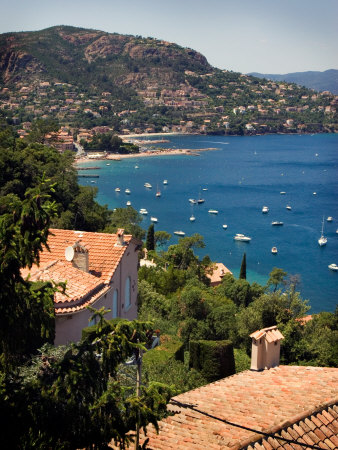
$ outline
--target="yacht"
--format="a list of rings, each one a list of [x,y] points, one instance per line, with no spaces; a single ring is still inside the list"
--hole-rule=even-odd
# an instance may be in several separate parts
[[[286,209],[291,210],[292,209],[290,205],[288,205],[287,204]]]
[[[148,188],[152,188],[152,185],[150,183],[146,182],[144,185],[144,187]]]
[[[273,254],[277,254],[278,250],[277,251],[277,247],[273,246],[275,247],[272,247],[271,252]]]
[[[226,224],[224,224],[222,225],[223,229],[227,229],[228,227],[228,225]]]
[[[135,165],[135,169],[138,169],[140,167],[137,165]]]
[[[127,188],[126,190],[125,188],[125,193],[129,195],[131,192],[129,188]]]
[[[145,208],[141,208],[139,211],[139,213],[143,215],[147,215],[148,213],[148,212]]]
[[[131,206],[131,202],[129,201],[127,201],[126,204],[126,206]]]
[[[180,230],[181,231],[174,231],[174,234],[180,236],[185,236],[185,232],[184,232]]]
[[[218,214],[218,211],[216,210],[211,209],[207,211],[209,212],[207,213],[214,214]]]
[[[327,222],[332,222],[333,220],[334,219],[330,216],[328,217],[327,218]]]
[[[238,233],[234,236],[234,240],[239,241],[245,242],[249,242],[251,241],[251,237],[245,236],[244,234],[240,234]]]
[[[115,187],[115,192],[120,192],[120,188],[118,186],[116,189]]]
[[[282,226],[283,224],[283,222],[279,221],[274,221],[270,224],[273,226]]]
[[[195,204],[197,203],[197,200],[190,198],[189,201],[190,203]]]
[[[157,223],[158,221],[159,220],[155,217],[151,217],[150,221],[151,219],[151,222]]]
[[[110,166],[110,163],[106,163],[106,166]]]
[[[202,191],[208,191],[208,188],[202,188]]]
[[[204,203],[206,201],[202,198],[199,198],[197,201],[198,204]]]
[[[338,265],[334,263],[333,263],[329,265],[328,266],[329,269],[334,271],[338,271]]]
[[[287,193],[285,191],[281,191],[280,193],[281,195],[285,195]]]
[[[168,184],[168,180],[164,179],[166,180],[163,180],[163,184],[166,185]]]
[[[263,206],[262,211],[262,213],[268,213],[269,212],[269,208],[267,206]]]
[[[321,233],[321,237],[318,239],[318,243],[321,247],[322,246],[326,245],[327,241],[327,239],[324,235],[323,233],[324,229],[324,217],[323,217]]]
[[[317,195],[317,192],[313,192],[313,195]]]
[[[156,197],[161,197],[161,192],[159,188],[158,189],[158,184],[157,187]]]
[[[192,214],[189,220],[192,222],[194,222],[196,219],[194,215]]]

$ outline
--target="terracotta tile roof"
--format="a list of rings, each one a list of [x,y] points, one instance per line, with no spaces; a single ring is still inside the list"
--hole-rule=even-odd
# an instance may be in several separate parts
[[[222,263],[215,263],[214,265],[215,267],[212,273],[213,274],[207,274],[207,276],[210,280],[212,285],[216,283],[217,284],[219,284],[226,273],[232,274],[232,272]]]
[[[40,255],[40,267],[34,266],[29,270],[24,268],[21,275],[26,278],[30,273],[30,279],[34,281],[41,280],[45,281],[50,280],[67,283],[66,294],[56,293],[54,300],[56,314],[72,313],[79,310],[94,302],[97,298],[108,290],[112,277],[132,239],[131,235],[123,236],[124,245],[119,245],[117,234],[96,233],[70,230],[50,229],[51,233],[48,238],[49,252],[46,248]],[[65,259],[65,251],[67,247],[76,247],[88,252],[89,264],[89,273],[74,267],[72,262]],[[123,230],[118,231],[123,235]]]
[[[337,408],[332,406],[338,402],[338,369],[334,368],[279,366],[279,367],[259,372],[253,371],[246,371],[174,397],[168,409],[178,413],[163,420],[159,424],[160,432],[158,436],[152,426],[148,427],[147,435],[150,439],[147,448],[154,449],[231,449],[248,448],[251,442],[255,449],[288,448],[301,448],[296,445],[287,447],[285,443],[278,443],[279,447],[274,447],[274,440],[269,438],[258,441],[262,436],[253,431],[237,427],[232,424],[238,424],[254,430],[272,433],[279,431],[290,435],[292,439],[298,439],[301,434],[305,442],[315,441],[317,437],[323,441],[322,448],[337,448],[332,446],[337,434]],[[142,435],[142,442],[146,438]]]
[[[278,330],[276,325],[271,327],[270,327],[259,330],[251,334],[250,333],[250,337],[256,339],[254,340],[258,340],[264,337],[268,343],[270,343],[278,341],[282,339],[284,339],[284,337],[280,331]]]

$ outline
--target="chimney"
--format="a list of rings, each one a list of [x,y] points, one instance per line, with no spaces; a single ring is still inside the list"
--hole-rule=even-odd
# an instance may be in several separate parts
[[[74,252],[74,256],[72,262],[74,267],[75,267],[88,273],[89,271],[89,253],[87,249],[78,242],[76,242],[73,246]]]
[[[269,369],[273,367],[279,366],[280,356],[280,342],[284,337],[277,328],[277,325],[271,327],[262,329],[255,332],[250,335],[252,339],[251,370],[260,371],[265,369]]]
[[[123,246],[125,245],[124,238],[124,229],[118,229],[117,232],[117,241],[115,245],[118,246]]]

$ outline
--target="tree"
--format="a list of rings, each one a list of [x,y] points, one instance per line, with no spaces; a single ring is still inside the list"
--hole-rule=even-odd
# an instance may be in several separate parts
[[[279,285],[283,284],[284,281],[287,275],[287,273],[281,269],[279,268],[274,267],[272,271],[271,271],[269,275],[269,279],[267,283],[267,286],[272,286],[274,287],[273,292],[277,292],[276,291]]]
[[[146,246],[147,250],[154,250],[155,248],[154,230],[154,225],[153,223],[149,226],[146,239]]]
[[[129,206],[125,208],[117,208],[111,213],[110,218],[110,224],[105,228],[105,232],[115,233],[118,228],[123,228],[126,234],[131,234],[135,237],[140,240],[144,238],[145,232],[140,226],[139,223],[141,223],[142,219],[141,215],[133,208]]]
[[[155,231],[155,245],[159,245],[161,247],[165,246],[167,243],[171,238],[171,234],[165,231],[158,230],[160,231]]]
[[[240,271],[239,278],[242,279],[246,280],[246,253],[244,253],[243,256],[242,260],[241,265]]]
[[[57,121],[53,119],[38,119],[33,122],[28,138],[30,142],[37,142],[43,144],[45,141],[46,135],[51,133],[52,134],[57,132],[59,128],[59,125]]]

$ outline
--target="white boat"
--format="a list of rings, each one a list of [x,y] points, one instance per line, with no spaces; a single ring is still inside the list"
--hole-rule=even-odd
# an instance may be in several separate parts
[[[127,188],[126,190],[125,188],[125,193],[129,195],[131,192],[129,188]]]
[[[131,202],[129,201],[127,201],[126,204],[126,206],[131,206]]]
[[[327,239],[324,235],[323,233],[324,231],[324,217],[323,217],[321,233],[321,237],[318,239],[318,243],[321,247],[322,246],[326,245],[327,241]]]
[[[144,187],[148,188],[152,188],[152,185],[150,183],[146,182],[144,185]]]
[[[291,210],[292,209],[290,205],[288,205],[287,204],[286,209]]]
[[[166,180],[163,180],[163,184],[166,185],[168,184],[168,180],[164,179]]]
[[[139,211],[139,213],[143,215],[147,215],[148,213],[148,212],[145,208],[141,208]]]
[[[211,209],[207,211],[209,212],[207,213],[214,214],[215,214],[215,215],[219,213],[217,212],[219,211]]]
[[[338,233],[338,228],[336,231],[337,235]]]
[[[262,213],[268,213],[269,212],[269,208],[267,206],[263,206],[262,211]]]
[[[208,188],[202,188],[202,191],[208,191]]]
[[[285,191],[281,191],[280,193],[281,195],[285,195],[287,193]]]
[[[332,222],[333,220],[334,219],[330,216],[328,217],[327,218],[327,222]]]
[[[197,200],[190,198],[189,201],[190,203],[195,204],[197,203]]]
[[[334,263],[333,263],[329,265],[328,266],[329,269],[334,271],[338,271],[338,265]]]
[[[135,165],[135,169],[138,169],[140,167],[137,165]]]
[[[313,195],[317,195],[317,192],[313,192]]]
[[[181,231],[174,231],[174,234],[180,236],[185,236],[185,232],[184,232],[180,230]]]
[[[118,186],[116,189],[115,187],[115,192],[120,192],[120,188]]]
[[[192,222],[194,222],[196,219],[194,215],[191,215],[190,219],[188,219]]]
[[[273,226],[282,226],[283,224],[283,222],[279,221],[274,221],[270,224]]]
[[[202,198],[199,198],[197,201],[198,204],[204,203],[206,201]]]
[[[106,166],[110,166],[110,163],[107,163]]]
[[[161,197],[161,192],[159,188],[158,189],[158,185],[157,188],[156,197]]]
[[[277,254],[278,252],[277,247],[273,246],[275,247],[272,247],[271,252],[273,254]]]
[[[228,227],[228,225],[226,224],[224,224],[222,225],[223,229],[227,229]]]
[[[234,240],[239,241],[245,242],[249,242],[251,241],[251,237],[245,236],[244,234],[240,234],[238,233],[234,236]]]
[[[157,221],[159,220],[155,217],[151,217],[151,219],[150,220],[155,223],[159,222]]]

